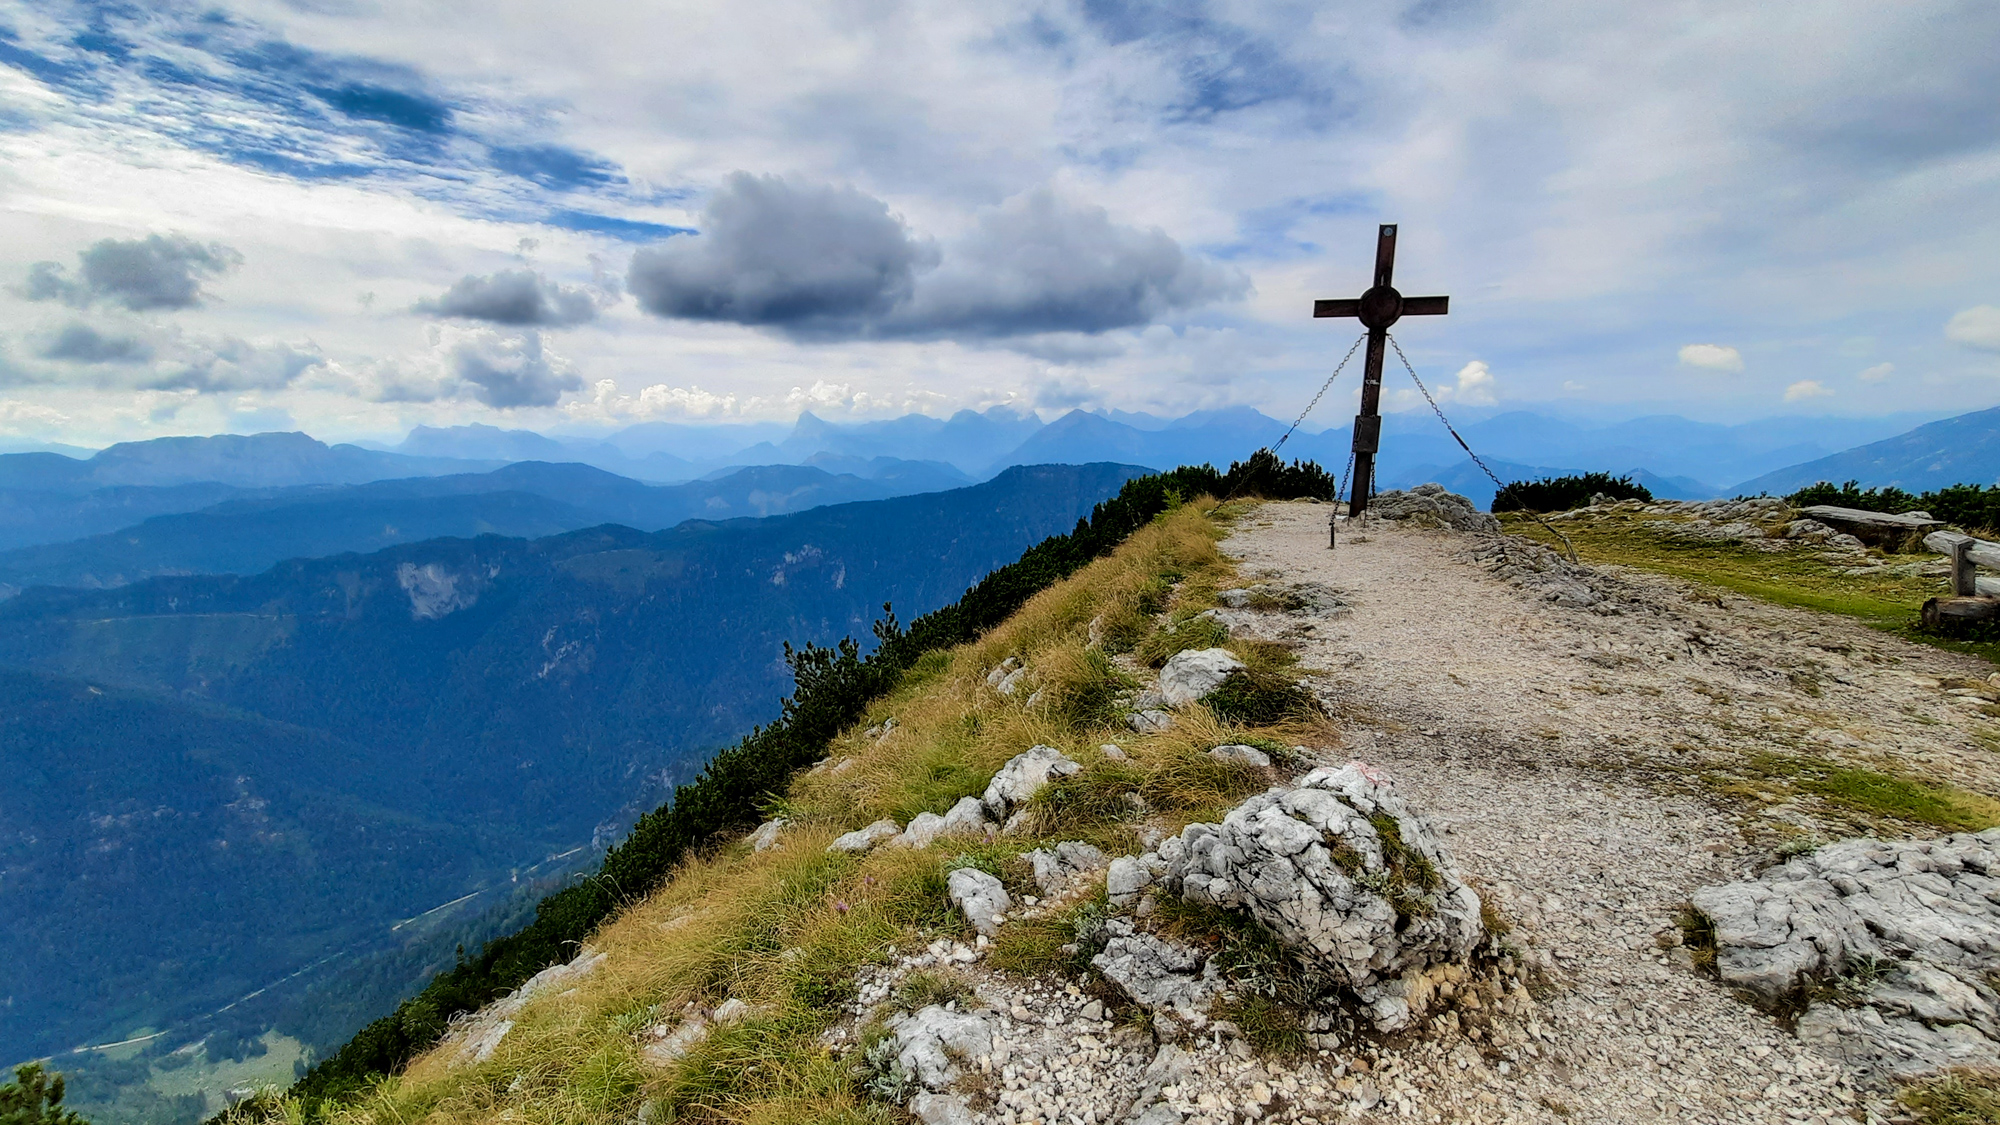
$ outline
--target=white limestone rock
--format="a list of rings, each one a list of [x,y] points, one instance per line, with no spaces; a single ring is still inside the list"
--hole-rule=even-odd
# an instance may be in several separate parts
[[[748,839],[754,851],[760,852],[776,847],[780,840],[780,835],[790,821],[781,817],[766,822],[749,835]]]
[[[1468,498],[1448,491],[1438,483],[1425,483],[1406,491],[1391,491],[1378,494],[1369,504],[1368,513],[1388,519],[1402,521],[1418,526],[1471,532],[1496,533],[1500,530],[1499,522],[1490,514],[1478,511]]]
[[[1226,744],[1215,747],[1208,751],[1209,756],[1220,761],[1241,763],[1260,768],[1271,768],[1272,760],[1267,752],[1242,744]]]
[[[914,1013],[894,1015],[885,1023],[898,1042],[897,1062],[920,1084],[931,1092],[945,1090],[960,1077],[959,1060],[970,1060],[993,1053],[994,1029],[986,1016],[979,1013],[949,1011],[942,1006],[930,1005]]]
[[[543,969],[510,994],[486,1006],[469,1018],[455,1023],[440,1042],[452,1066],[487,1062],[515,1024],[514,1017],[536,998],[572,988],[597,970],[608,955],[585,947],[572,961]]]
[[[1170,1008],[1197,1010],[1223,986],[1218,970],[1199,950],[1167,941],[1137,929],[1123,918],[1111,918],[1105,924],[1109,938],[1103,951],[1094,956],[1091,964],[1141,1006],[1151,1009]]]
[[[908,1103],[909,1112],[925,1125],[974,1125],[975,1117],[965,1098],[956,1094],[926,1093],[913,1096]]]
[[[893,820],[885,818],[859,829],[840,836],[829,845],[827,850],[862,854],[871,850],[876,846],[900,835],[901,830]]]
[[[947,878],[947,889],[950,900],[962,910],[968,922],[980,934],[990,936],[997,932],[1005,914],[1013,906],[1010,897],[999,879],[975,868],[960,868],[951,872]]]
[[[1389,986],[1439,964],[1464,964],[1485,936],[1478,895],[1462,882],[1455,863],[1426,821],[1412,812],[1384,779],[1357,762],[1340,768],[1317,768],[1291,788],[1274,788],[1231,811],[1220,824],[1192,824],[1157,850],[1166,868],[1161,884],[1191,901],[1247,912],[1308,966],[1356,992],[1367,1003],[1400,997],[1400,988]],[[1409,1006],[1390,1003],[1377,1008],[1377,1028],[1394,1031],[1410,1019]],[[1397,864],[1383,833],[1392,826],[1405,854],[1421,857],[1433,877],[1428,887],[1417,863]]]
[[[993,820],[1003,823],[1053,777],[1068,776],[1079,771],[1081,766],[1055,748],[1044,745],[1037,745],[1011,759],[995,774],[985,792],[982,802]]]
[[[1182,707],[1194,702],[1217,688],[1231,672],[1243,669],[1245,665],[1224,648],[1183,651],[1171,657],[1161,671],[1159,692],[1169,706]]]
[[[1141,734],[1156,733],[1171,729],[1174,720],[1168,711],[1157,709],[1131,712],[1127,718],[1128,725],[1136,732]]]
[[[1818,1004],[1801,1017],[1799,1028],[1857,1067],[1901,1078],[1951,1065],[2000,1065],[2000,997],[1988,975],[2000,971],[2000,828],[1930,840],[1883,841],[1863,838],[1833,843],[1741,882],[1703,888],[1691,896],[1692,905],[1714,923],[1717,973],[1724,982],[1774,1007],[1810,983],[1852,975],[1856,1003],[1842,1009]]]
[[[1045,896],[1061,892],[1078,876],[1107,866],[1107,858],[1101,850],[1089,844],[1077,841],[1065,841],[1057,844],[1053,850],[1035,849],[1024,854],[1023,858],[1030,862],[1037,886]]]
[[[1159,862],[1157,856],[1150,854],[1146,857],[1125,856],[1110,860],[1106,875],[1106,888],[1108,900],[1114,907],[1125,908],[1134,905],[1142,893],[1155,882],[1158,876],[1151,865]]]

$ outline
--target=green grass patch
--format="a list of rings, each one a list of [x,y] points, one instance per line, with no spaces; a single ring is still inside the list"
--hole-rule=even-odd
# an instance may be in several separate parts
[[[1227,628],[1212,618],[1192,616],[1156,630],[1146,636],[1137,647],[1135,655],[1152,667],[1161,667],[1173,656],[1181,652],[1221,647],[1230,639]]]
[[[1088,972],[1092,958],[1103,949],[1106,939],[1104,924],[1110,915],[1108,904],[1101,894],[1075,904],[1062,911],[1033,918],[1019,918],[998,929],[987,962],[998,970],[1024,976],[1075,975]]]
[[[1944,579],[1896,573],[1847,574],[1812,547],[1801,546],[1770,552],[1738,543],[1700,541],[1669,534],[1678,518],[1627,512],[1612,512],[1561,524],[1583,562],[1633,567],[1719,588],[1766,602],[1848,616],[1911,641],[2000,662],[2000,640],[1967,640],[1944,637],[1919,629],[1918,616],[1924,600],[1951,592]],[[1502,514],[1504,530],[1561,549],[1553,534],[1524,516]],[[1888,556],[1893,563],[1920,562],[1933,556],[1916,554]]]
[[[1102,759],[1071,775],[1054,779],[1037,792],[1027,806],[1027,826],[1032,836],[1074,838],[1080,833],[1133,818],[1138,813],[1128,796],[1139,791],[1147,776],[1132,763]]]
[[[1966,1069],[1951,1071],[1941,1075],[1905,1085],[1897,1092],[1897,1101],[1913,1114],[1918,1125],[2000,1125],[2000,1073]]]
[[[1956,832],[1978,831],[2000,824],[2000,801],[1944,783],[1929,782],[1811,758],[1774,758],[1775,768],[1788,774],[1796,787],[1839,807],[1867,815],[1924,824]]]

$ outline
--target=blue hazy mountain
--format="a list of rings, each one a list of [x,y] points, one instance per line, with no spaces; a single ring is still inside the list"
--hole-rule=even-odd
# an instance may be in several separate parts
[[[370,551],[425,539],[491,534],[534,538],[611,522],[651,532],[692,518],[721,519],[782,514],[827,505],[963,487],[969,481],[948,466],[877,459],[870,479],[813,466],[779,465],[727,470],[716,480],[675,485],[648,485],[580,464],[516,463],[491,472],[264,491],[191,511],[157,516],[118,530],[77,539],[0,551],[0,595],[33,585],[111,587],[162,574],[257,573],[285,559]],[[174,486],[183,492],[203,486]]]
[[[111,590],[32,589],[0,606],[0,741],[10,784],[0,789],[6,836],[0,843],[0,952],[12,969],[0,1013],[0,1058],[28,1058],[189,1021],[346,947],[513,869],[605,839],[755,723],[770,719],[789,684],[781,646],[867,635],[885,600],[906,620],[959,596],[970,583],[1086,514],[1139,470],[1102,464],[1014,468],[979,486],[756,519],[689,521],[656,533],[609,525],[532,540],[493,536],[429,540],[367,554],[289,561],[260,574],[156,578]],[[276,992],[225,1016],[241,1028],[275,1018]],[[193,857],[202,839],[231,841],[232,857]]]
[[[1895,436],[1789,466],[1749,479],[1733,488],[1731,493],[1782,495],[1823,480],[1837,484],[1854,479],[1864,487],[1894,486],[1917,493],[1959,483],[2000,484],[2000,408],[1991,408],[1925,424]]]
[[[0,488],[79,492],[116,485],[156,486],[211,482],[254,488],[325,483],[355,483],[388,478],[462,472],[499,467],[500,461],[470,462],[449,458],[405,456],[346,444],[330,446],[302,433],[269,433],[250,435],[220,435],[209,437],[172,437],[115,444],[84,460],[53,453],[0,454]]]
[[[505,429],[477,423],[443,428],[417,426],[392,451],[404,455],[471,460],[512,462],[531,461],[586,464],[625,477],[651,482],[680,482],[698,476],[690,460],[658,449],[634,455],[606,441],[562,440],[526,430]]]

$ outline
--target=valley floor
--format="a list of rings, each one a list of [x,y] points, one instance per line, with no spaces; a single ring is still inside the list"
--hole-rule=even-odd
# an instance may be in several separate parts
[[[1468,1053],[1426,1075],[1425,1109],[1505,1121],[1847,1121],[1893,1115],[1888,1099],[1692,968],[1676,919],[1694,889],[1743,877],[1768,863],[1785,840],[1813,841],[1865,833],[1941,835],[1827,779],[1875,778],[1945,822],[2000,786],[1984,661],[1911,644],[1844,618],[1755,602],[1640,572],[1589,568],[1577,575],[1602,602],[1577,609],[1491,574],[1491,540],[1372,521],[1327,548],[1326,506],[1272,503],[1247,516],[1224,546],[1248,581],[1330,587],[1351,609],[1318,621],[1284,614],[1238,614],[1231,627],[1292,641],[1348,740],[1340,752],[1384,771],[1444,832],[1462,867],[1497,897],[1554,986],[1542,1006],[1554,1049],[1503,1074]],[[1907,779],[1938,779],[1963,787],[1930,788]]]

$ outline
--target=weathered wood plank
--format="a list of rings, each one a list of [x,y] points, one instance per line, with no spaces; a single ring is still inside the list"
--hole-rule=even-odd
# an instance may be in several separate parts
[[[1923,541],[1925,547],[1940,554],[1952,555],[1958,542],[1970,542],[1966,555],[1973,562],[1981,566],[2000,569],[2000,544],[1974,538],[1960,533],[1945,531],[1937,531],[1926,535]]]
[[[1929,599],[1924,603],[1921,613],[1923,624],[1928,627],[1947,630],[1993,620],[2000,617],[2000,598],[1986,597],[1950,597]]]

